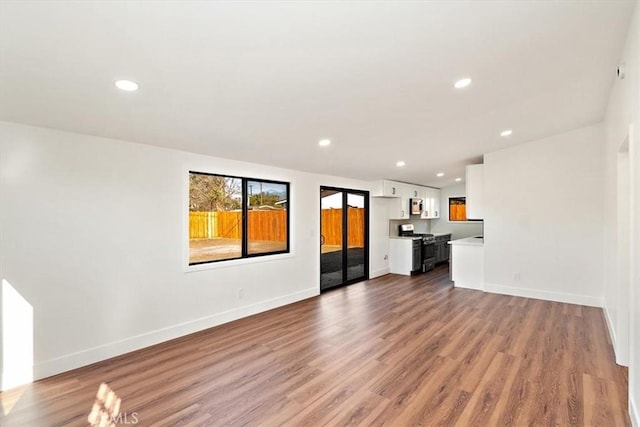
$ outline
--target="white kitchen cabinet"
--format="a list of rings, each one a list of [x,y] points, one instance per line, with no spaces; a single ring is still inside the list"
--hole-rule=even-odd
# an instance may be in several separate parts
[[[479,220],[483,219],[484,214],[483,209],[484,177],[484,167],[483,163],[478,165],[468,165],[466,168],[466,214],[468,219],[475,219]]]
[[[409,198],[409,189],[407,189],[407,184],[390,180],[383,180],[376,183],[373,191],[374,197],[383,197],[389,199],[388,205],[389,209],[389,219],[409,219],[410,214],[408,196]]]
[[[430,219],[431,210],[431,206],[430,198],[431,196],[430,189],[425,187],[423,191],[423,211],[421,214],[421,219]]]
[[[451,248],[451,278],[456,287],[481,290],[484,290],[484,251],[482,238],[471,237],[450,241]]]
[[[406,188],[406,184],[392,181],[384,180],[383,182],[384,192],[387,194],[393,194],[393,197],[385,196],[389,198],[389,219],[409,219],[410,212],[409,209],[409,203],[406,194],[408,194],[408,190]]]
[[[389,243],[389,271],[394,274],[409,275],[411,274],[413,262],[413,243],[412,239],[406,238],[390,238]]]
[[[441,190],[439,189],[432,189],[432,206],[433,218],[440,218],[441,210]]]
[[[390,199],[389,212],[389,219],[409,219],[410,217],[409,208],[408,203],[409,205],[408,199],[404,198],[394,198]]]
[[[405,194],[409,199],[412,198],[423,198],[423,191],[424,187],[415,185],[408,184],[406,185],[405,186]]]
[[[398,182],[390,180],[381,180],[379,181],[375,181],[372,186],[371,195],[372,197],[395,198],[402,197],[402,188],[403,183]]]
[[[383,197],[403,197],[403,188],[404,184],[398,182],[387,180],[383,180]]]
[[[419,218],[424,219],[439,218],[440,204],[440,190],[413,184],[409,184],[390,180],[382,180],[377,183],[372,193],[376,197],[382,197],[389,198],[389,219],[397,220],[402,219],[410,219],[410,199],[415,198],[423,199],[423,212]]]
[[[440,189],[430,188],[426,187],[424,191],[424,208],[423,212],[421,216],[422,219],[434,219],[440,217]]]

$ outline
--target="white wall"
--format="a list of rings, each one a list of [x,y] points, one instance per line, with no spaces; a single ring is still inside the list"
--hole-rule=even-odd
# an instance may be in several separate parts
[[[452,239],[459,239],[483,234],[482,222],[453,222],[449,221],[449,215],[448,210],[449,202],[449,198],[454,197],[465,197],[465,183],[445,187],[441,189],[441,218],[433,220],[431,220],[431,232],[436,233],[452,233]]]
[[[389,263],[388,259],[389,247],[389,229],[388,225],[389,221],[389,210],[388,199],[377,197],[370,197],[371,220],[370,227],[370,278],[374,278],[389,273]]]
[[[604,245],[603,270],[605,311],[611,335],[615,345],[617,358],[620,363],[629,362],[629,410],[631,419],[634,425],[640,425],[638,410],[640,406],[640,57],[640,7],[637,3],[634,13],[620,63],[626,63],[626,76],[624,80],[615,79],[606,113],[606,140],[603,156],[605,166],[604,195],[605,202],[603,247]],[[629,272],[623,272],[618,269],[625,257],[619,241],[624,239],[618,229],[622,212],[619,212],[618,195],[618,178],[625,166],[619,162],[620,150],[626,139],[629,143],[629,151],[628,170],[630,178],[629,199],[630,218],[629,237]],[[629,276],[628,283],[623,286],[625,274]],[[620,345],[623,340],[628,340],[627,345]],[[621,354],[628,348],[628,354]]]
[[[488,291],[596,306],[602,306],[603,290],[602,282],[603,168],[600,154],[605,132],[600,124],[486,154],[484,158],[484,211],[485,287]]]
[[[0,274],[34,307],[34,372],[37,379],[254,313],[319,294],[319,186],[326,185],[368,190],[371,183],[276,168],[77,134],[2,122],[0,126],[1,182]],[[203,271],[185,272],[185,231],[188,169],[291,182],[291,254],[228,262]],[[375,233],[386,228],[388,220],[373,201],[372,206],[371,271],[384,271],[387,239]],[[244,288],[244,297],[240,299],[237,292]]]

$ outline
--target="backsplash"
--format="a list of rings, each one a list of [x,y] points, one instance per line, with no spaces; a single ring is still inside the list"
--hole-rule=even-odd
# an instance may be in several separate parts
[[[415,229],[414,232],[417,233],[429,233],[431,228],[430,225],[431,220],[420,219],[418,218],[414,219],[412,218],[407,220],[389,220],[389,236],[398,236],[398,226],[402,224],[413,224]],[[418,215],[415,216],[418,217]]]

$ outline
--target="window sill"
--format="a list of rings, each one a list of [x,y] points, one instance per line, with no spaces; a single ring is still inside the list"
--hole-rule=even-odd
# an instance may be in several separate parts
[[[292,252],[285,253],[237,259],[207,263],[192,265],[187,265],[183,268],[184,273],[191,273],[201,271],[217,269],[234,267],[242,265],[275,261],[292,258],[296,255]]]

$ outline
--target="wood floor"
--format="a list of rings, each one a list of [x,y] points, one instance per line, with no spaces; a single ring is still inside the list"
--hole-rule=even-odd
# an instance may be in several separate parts
[[[328,292],[317,297],[38,382],[0,395],[3,407],[2,426],[84,426],[100,382],[106,382],[122,399],[122,411],[141,426],[332,425],[451,426],[597,425],[616,426],[630,425],[627,413],[627,370],[616,365],[600,309],[452,288],[445,266],[413,278],[392,275]]]

